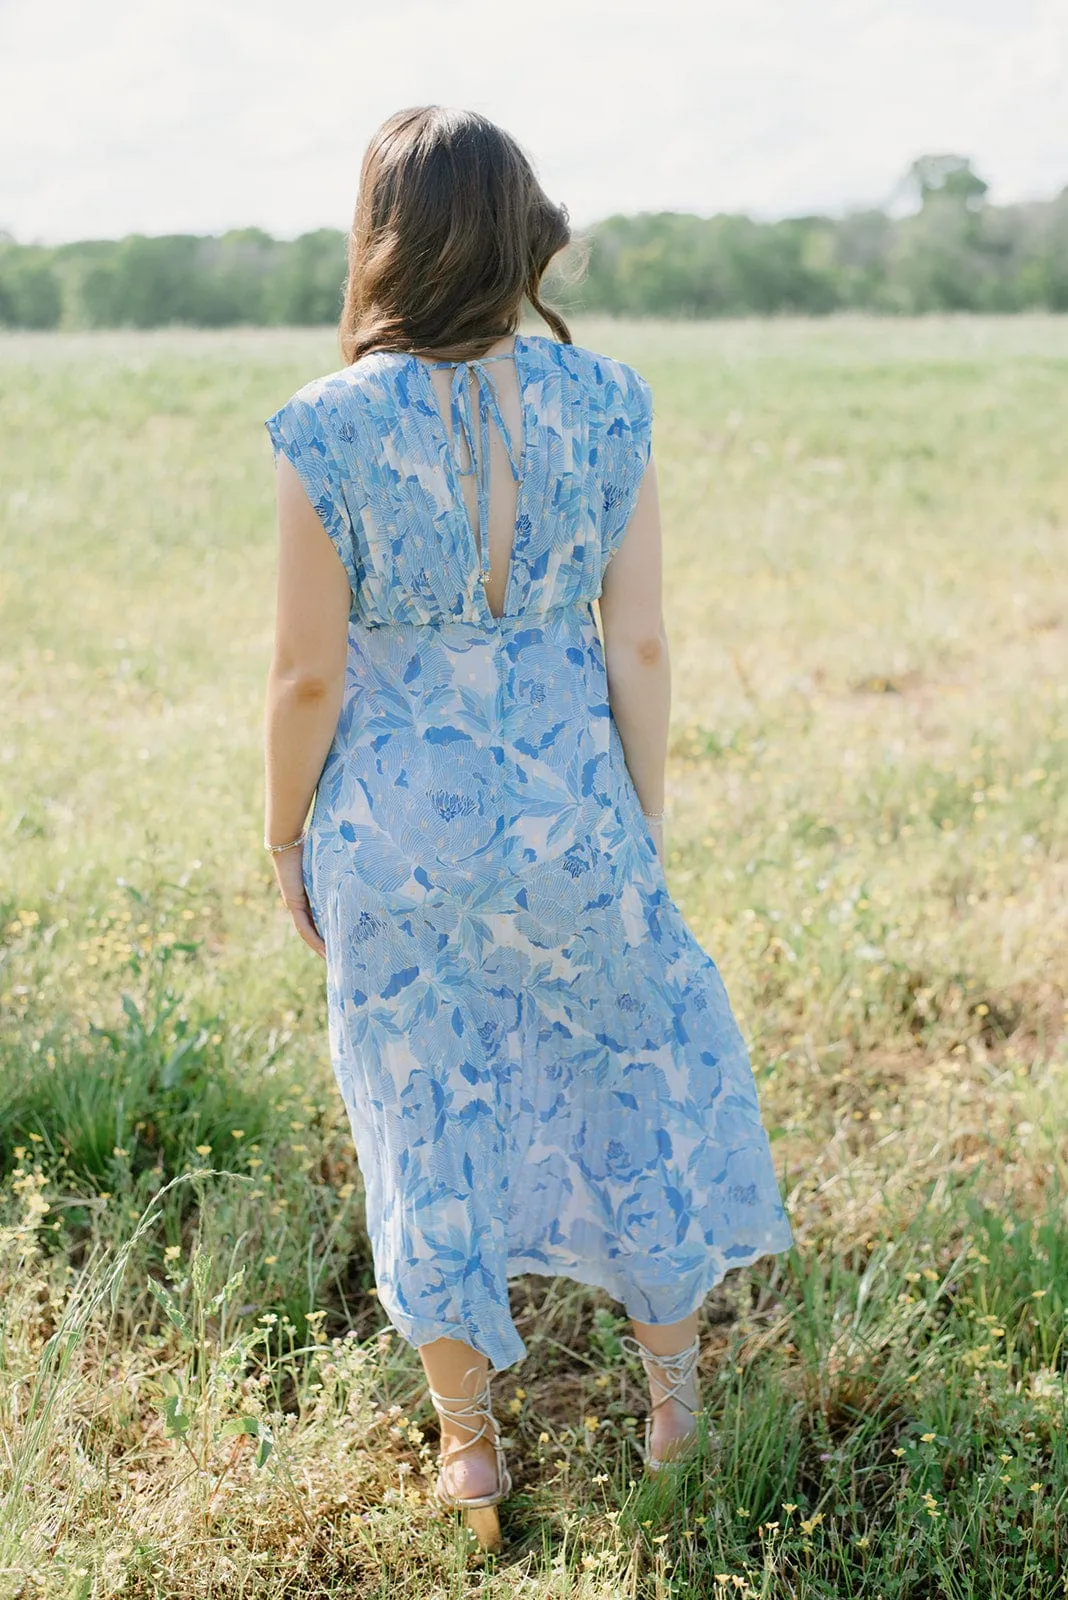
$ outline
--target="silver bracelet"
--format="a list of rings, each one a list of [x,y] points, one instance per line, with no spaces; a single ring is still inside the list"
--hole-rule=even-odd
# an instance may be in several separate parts
[[[658,811],[650,812],[643,810],[643,816],[646,821],[664,821],[665,813],[662,808]]]
[[[302,830],[299,836],[293,840],[283,844],[271,844],[265,838],[264,843],[264,848],[270,853],[275,854],[287,851],[303,843],[306,837],[306,830]]]

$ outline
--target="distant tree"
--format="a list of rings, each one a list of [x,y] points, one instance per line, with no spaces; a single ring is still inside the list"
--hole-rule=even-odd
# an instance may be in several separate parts
[[[902,311],[921,313],[938,310],[973,311],[987,308],[996,296],[999,246],[995,236],[985,224],[984,204],[988,186],[975,172],[968,158],[947,154],[922,156],[912,163],[904,181],[920,199],[920,211],[898,223],[887,266],[891,300]]]
[[[285,248],[260,228],[229,230],[223,236],[199,239],[194,264],[194,284],[191,320],[202,326],[261,324],[268,320],[266,312],[267,286],[278,269],[278,262]]]
[[[113,257],[117,249],[111,257],[86,264],[81,276],[80,289],[80,298],[83,317],[88,327],[112,327],[120,325],[122,320],[121,285]]]
[[[957,206],[929,205],[916,215],[902,220],[897,227],[888,267],[889,300],[893,309],[906,313],[926,313],[940,310],[973,311],[982,307],[985,266],[977,248],[971,217]]]
[[[177,323],[197,323],[196,257],[200,241],[194,236],[179,235],[152,237],[133,235],[121,241],[110,260],[89,270],[81,291],[91,325],[147,327]]]
[[[316,325],[336,322],[341,313],[343,285],[346,271],[346,235],[337,230],[322,229],[298,237],[295,241],[280,247],[280,260],[266,291],[267,319],[274,323],[289,325]]]
[[[833,309],[837,299],[828,236],[832,226],[826,219],[796,219],[772,225],[759,224],[744,216],[728,215],[707,218],[675,213],[653,213],[613,218],[591,231],[588,241],[590,253],[586,277],[569,296],[574,302],[624,314],[681,315],[699,317],[792,311],[819,313]]]
[[[0,246],[0,325],[16,328],[44,330],[57,327],[62,311],[62,294],[59,280],[46,252],[9,244]]]
[[[989,186],[975,171],[969,158],[953,154],[927,154],[914,160],[903,181],[903,188],[917,198],[921,206],[926,206],[933,201],[944,199],[961,204],[971,210],[976,210],[983,205]]]
[[[1040,265],[1038,274],[1041,302],[1056,311],[1068,311],[1068,186],[1053,202],[1045,206],[1035,208],[1038,213],[1036,232]]]
[[[834,261],[834,278],[839,304],[859,308],[885,308],[887,300],[887,267],[895,232],[895,223],[884,211],[871,209],[850,212],[834,225],[831,235]]]

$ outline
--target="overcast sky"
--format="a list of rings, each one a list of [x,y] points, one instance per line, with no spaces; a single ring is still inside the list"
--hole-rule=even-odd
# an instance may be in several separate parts
[[[949,151],[971,155],[999,201],[1049,197],[1068,184],[1068,0],[567,0],[518,5],[504,0],[345,0],[331,6],[255,0],[0,0],[0,226],[26,242],[259,225],[281,236],[350,222],[362,149],[377,123],[398,107],[434,101],[477,109],[505,125],[529,151],[552,197],[566,202],[578,226],[614,212],[649,209],[744,210],[765,218],[886,200],[909,162],[921,152]]]

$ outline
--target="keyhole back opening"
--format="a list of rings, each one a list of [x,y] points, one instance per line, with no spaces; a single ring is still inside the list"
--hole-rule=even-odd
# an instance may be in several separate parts
[[[524,411],[520,377],[514,345],[512,351],[467,362],[425,362],[453,464],[471,537],[471,551],[491,614],[498,620],[506,611],[521,487],[524,446]]]

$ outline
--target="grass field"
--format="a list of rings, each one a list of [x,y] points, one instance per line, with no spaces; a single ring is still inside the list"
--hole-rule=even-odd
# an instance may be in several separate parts
[[[481,1566],[427,1500],[435,1435],[414,1352],[386,1330],[375,1300],[350,1139],[328,1060],[322,967],[290,930],[262,853],[260,729],[273,608],[273,474],[263,419],[307,377],[338,365],[328,332],[7,337],[0,340],[0,629],[0,1579],[3,1596],[90,1597],[644,1597],[1035,1597],[1068,1593],[1068,741],[1068,320],[580,325],[579,340],[634,362],[654,384],[674,679],[668,877],[693,929],[719,964],[748,1037],[797,1249],[730,1277],[708,1302],[703,1373],[714,1437],[672,1488],[640,1477],[641,1373],[620,1362],[618,1307],[562,1281],[520,1280],[513,1303],[530,1358],[494,1384],[518,1489],[506,1508],[507,1555]]]

